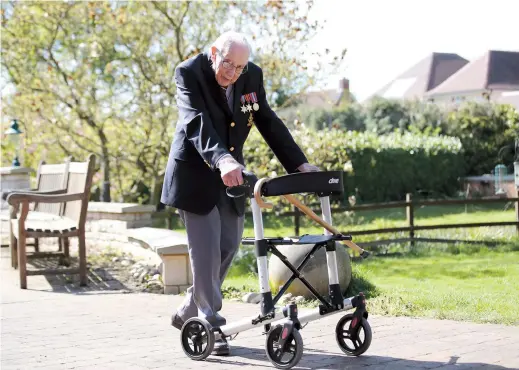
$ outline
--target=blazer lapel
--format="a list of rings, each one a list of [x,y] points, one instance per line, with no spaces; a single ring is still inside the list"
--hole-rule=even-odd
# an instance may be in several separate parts
[[[233,114],[241,113],[240,108],[240,98],[241,98],[245,83],[245,76],[241,75],[235,83],[234,89],[233,108]]]
[[[215,77],[214,72],[211,66],[211,61],[208,55],[204,53],[205,56],[203,66],[204,73],[208,86],[210,89],[211,93],[219,103],[219,104],[228,116],[232,116],[232,113],[230,109],[227,101],[224,95],[222,88],[218,84]]]

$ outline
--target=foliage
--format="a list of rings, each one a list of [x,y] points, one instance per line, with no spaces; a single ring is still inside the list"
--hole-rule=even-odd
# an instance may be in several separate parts
[[[479,175],[491,172],[497,164],[502,163],[508,166],[509,173],[513,172],[514,150],[514,141],[519,140],[519,112],[512,106],[503,104],[486,102],[466,102],[458,106],[441,105],[436,103],[413,100],[400,100],[375,97],[363,105],[349,104],[338,107],[318,108],[313,109],[307,106],[298,106],[282,111],[281,115],[289,118],[288,123],[296,119],[315,129],[333,127],[359,131],[365,130],[382,135],[395,132],[403,133],[408,132],[430,136],[443,135],[459,138],[463,148],[462,153],[465,165],[458,175]]]
[[[304,125],[300,125],[291,132],[311,163],[318,165],[323,170],[340,170],[345,172],[345,197],[354,195],[359,202],[368,202],[404,199],[406,193],[431,192],[435,194],[452,195],[457,191],[457,179],[462,172],[461,144],[457,138],[441,136],[434,137],[422,134],[398,133],[379,135],[373,132],[363,132],[347,131],[335,129],[312,130]],[[258,132],[253,130],[245,146],[244,153],[247,166],[260,177],[275,177],[286,173]]]
[[[366,123],[366,129],[370,131],[382,134],[393,132],[396,130],[403,131],[407,130],[410,124],[410,118],[407,110],[404,104],[400,100],[384,99],[376,97],[367,103],[365,107]]]
[[[463,146],[463,151],[468,175],[479,175],[491,172],[499,162],[509,166],[509,172],[513,173],[514,149],[514,141],[519,140],[519,112],[511,106],[498,104],[469,102],[462,105],[457,109],[450,112],[448,116],[447,132],[451,135],[459,137]]]
[[[96,2],[2,2],[2,78],[9,84],[3,91],[3,123],[16,117],[26,133],[25,142],[27,150],[24,165],[34,167],[41,158],[49,162],[61,162],[66,155],[82,160],[89,152],[97,154],[101,170],[95,177],[96,186],[109,185],[110,193],[104,193],[106,199],[119,201],[138,199],[157,203],[176,117],[174,73],[175,67],[184,60],[207,49],[211,42],[224,30],[238,29],[252,35],[253,57],[263,67],[267,94],[289,96],[319,81],[325,71],[330,71],[341,63],[344,54],[332,55],[325,51],[316,57],[320,62],[313,66],[293,52],[305,46],[321,25],[307,21],[312,4],[270,1],[264,3],[207,1],[201,2],[128,2],[100,1]]]
[[[349,155],[353,166],[354,172],[346,178],[346,186],[352,194],[353,190],[359,202],[379,202],[404,199],[406,193],[442,196],[452,196],[458,191],[458,177],[463,174],[463,159],[459,154],[462,146],[457,138],[441,136],[434,137],[406,132],[404,134],[396,133],[380,136],[370,132],[362,134],[350,134],[351,139],[348,143],[350,147]]]
[[[312,128],[317,129],[333,128],[360,132],[365,130],[365,118],[364,113],[360,105],[356,104],[348,104],[350,103],[334,107],[330,110],[322,108],[313,110],[307,113],[305,117],[301,117],[301,121]]]

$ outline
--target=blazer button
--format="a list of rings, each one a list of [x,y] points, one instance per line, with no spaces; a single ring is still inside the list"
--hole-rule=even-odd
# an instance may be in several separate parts
[[[234,147],[231,146],[229,149],[231,152],[234,151]]]
[[[232,122],[231,125],[231,127],[234,127],[235,126],[235,122]]]

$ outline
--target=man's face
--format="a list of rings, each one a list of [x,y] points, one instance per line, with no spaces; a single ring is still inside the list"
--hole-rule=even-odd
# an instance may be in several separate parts
[[[217,81],[220,86],[226,87],[235,82],[241,74],[243,69],[247,64],[249,56],[248,48],[235,44],[230,47],[228,52],[224,55],[214,47],[212,49],[212,58],[215,69],[215,76]]]

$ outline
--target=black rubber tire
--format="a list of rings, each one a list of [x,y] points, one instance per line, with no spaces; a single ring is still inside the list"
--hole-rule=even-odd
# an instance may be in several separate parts
[[[365,318],[362,318],[361,327],[360,325],[359,334],[362,330],[364,333],[364,338],[362,341],[359,337],[357,344],[347,337],[349,335],[348,328],[349,330],[349,325],[353,318],[353,314],[349,313],[342,317],[337,324],[335,332],[336,334],[336,340],[341,350],[346,354],[352,356],[359,356],[365,352],[366,352],[370,345],[372,340],[372,331],[370,326],[368,322]],[[353,345],[353,347],[349,346],[345,339],[350,341]]]
[[[289,369],[298,364],[302,357],[303,353],[303,341],[301,335],[298,330],[294,328],[289,338],[289,343],[293,350],[293,356],[287,361],[283,361],[282,356],[279,358],[274,347],[282,333],[283,327],[282,325],[277,325],[271,329],[267,336],[265,344],[265,348],[267,356],[272,364],[279,369]]]
[[[182,327],[181,332],[181,343],[184,353],[190,358],[198,361],[203,360],[209,356],[214,349],[215,337],[210,324],[206,320],[195,317],[187,320]],[[189,343],[190,338],[193,344],[193,348],[192,349]],[[195,339],[196,343],[192,341]]]

